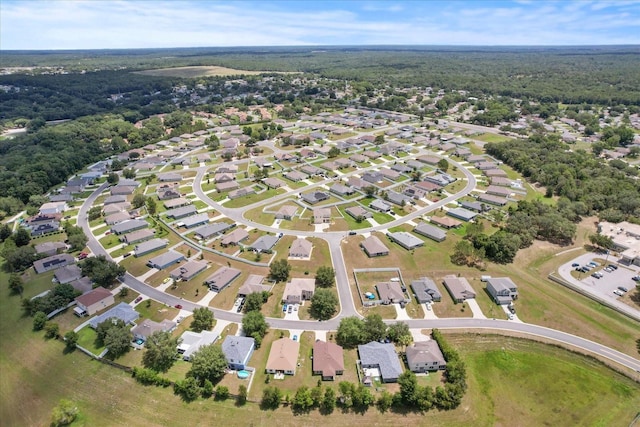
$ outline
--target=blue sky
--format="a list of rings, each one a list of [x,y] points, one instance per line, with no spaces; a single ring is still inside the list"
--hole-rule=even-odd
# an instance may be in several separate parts
[[[565,1],[538,0],[502,1],[382,1],[370,0],[348,1],[220,1],[84,0],[62,1],[34,0],[2,0],[0,8],[0,49],[71,49],[238,46],[335,45],[557,45],[640,44],[640,1],[587,0]]]

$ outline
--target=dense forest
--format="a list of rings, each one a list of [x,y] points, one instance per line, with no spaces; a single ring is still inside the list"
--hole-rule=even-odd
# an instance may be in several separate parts
[[[268,71],[292,71],[312,73],[330,78],[343,79],[402,87],[425,86],[448,90],[466,90],[477,94],[500,95],[546,102],[583,103],[640,105],[640,48],[633,46],[611,47],[538,47],[520,48],[422,47],[418,46],[398,47],[339,47],[251,48],[225,49],[221,48],[165,49],[57,52],[3,52],[1,66],[38,66],[64,67],[68,70],[123,69],[133,70],[194,65],[220,65],[238,69]]]

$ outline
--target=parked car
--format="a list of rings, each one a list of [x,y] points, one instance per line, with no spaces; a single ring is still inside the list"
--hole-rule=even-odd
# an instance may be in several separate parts
[[[640,281],[640,275],[635,275],[637,276],[633,276],[632,279],[632,280],[636,281]]]
[[[612,269],[617,270],[618,268],[618,266],[613,264],[609,264],[608,267]]]
[[[578,263],[572,263],[572,265],[570,266],[574,267],[578,267],[581,265]]]
[[[290,304],[287,309],[287,313],[292,313],[292,307]]]
[[[628,288],[627,288],[623,286],[618,286],[618,288],[617,289],[625,293],[628,292]]]
[[[143,297],[142,296],[138,296],[134,301],[135,304],[136,302],[136,304],[140,302],[141,301]]]
[[[81,252],[78,257],[79,260],[82,260],[88,257],[88,254],[84,252]]]
[[[181,309],[183,308],[181,304],[176,304],[175,307],[177,309]]]
[[[592,261],[587,264],[590,265],[594,267],[598,267],[600,264],[596,262]]]
[[[284,304],[283,307],[283,312],[287,312],[287,304]]]
[[[619,296],[623,296],[624,294],[623,292],[617,289],[616,288],[613,292],[614,294]]]
[[[602,277],[597,273],[593,273],[592,275],[591,273],[591,277],[593,277],[599,279]]]
[[[293,341],[297,341],[298,337],[297,335],[293,335]]]

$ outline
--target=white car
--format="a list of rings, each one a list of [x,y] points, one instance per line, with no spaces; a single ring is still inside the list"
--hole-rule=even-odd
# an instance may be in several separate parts
[[[429,312],[430,310],[431,312],[432,308],[430,303],[426,303],[426,307]]]
[[[616,289],[612,292],[616,295],[619,296],[623,296],[624,294],[623,292],[617,289]]]

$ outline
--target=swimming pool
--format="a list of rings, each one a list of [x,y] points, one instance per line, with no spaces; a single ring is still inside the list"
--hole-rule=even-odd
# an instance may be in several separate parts
[[[238,378],[243,379],[249,378],[250,374],[248,371],[243,370],[239,371],[237,373]]]

